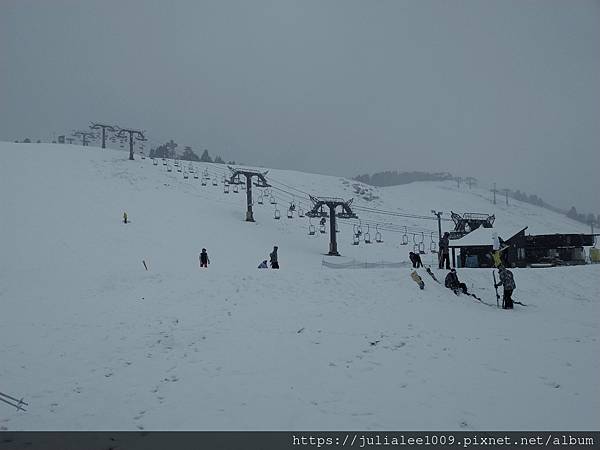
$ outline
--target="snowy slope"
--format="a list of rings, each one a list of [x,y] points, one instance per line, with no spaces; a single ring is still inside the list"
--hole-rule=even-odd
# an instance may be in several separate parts
[[[596,429],[600,418],[598,327],[600,290],[597,285],[599,266],[546,269],[516,269],[517,298],[531,306],[508,312],[485,306],[468,297],[456,297],[424,275],[427,289],[420,291],[409,276],[409,268],[330,270],[321,260],[406,261],[408,248],[399,245],[400,234],[383,232],[384,244],[351,246],[352,224],[342,224],[338,239],[342,258],[326,258],[328,235],[307,236],[308,219],[286,219],[285,210],[293,192],[295,203],[309,207],[301,192],[354,198],[352,184],[339,178],[271,169],[267,177],[283,190],[274,190],[283,218],[273,221],[273,205],[255,205],[256,223],[244,223],[245,193],[224,195],[221,182],[216,188],[146,160],[128,161],[124,152],[74,146],[0,143],[0,306],[0,391],[25,398],[30,404],[27,412],[18,412],[0,402],[0,429],[179,429]],[[373,191],[378,200],[355,199],[354,205],[430,216],[430,209],[495,213],[498,232],[528,225],[532,233],[564,231],[586,232],[586,228],[552,212],[519,202],[491,205],[486,190],[456,188],[452,183],[417,183]],[[458,274],[477,295],[495,304],[490,270],[465,269]],[[437,230],[436,222],[360,213],[361,219],[406,225],[410,229]],[[281,271],[255,269],[276,244],[280,246]],[[199,270],[197,259],[201,247],[207,247],[212,263],[208,270]],[[196,163],[220,181],[224,166]],[[132,223],[120,222],[126,210]]]

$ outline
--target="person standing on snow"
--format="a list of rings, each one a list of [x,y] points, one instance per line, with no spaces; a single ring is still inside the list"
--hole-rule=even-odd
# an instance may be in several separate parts
[[[203,248],[201,253],[199,257],[200,263],[200,267],[203,268],[201,267],[207,268],[207,265],[210,264],[210,260],[209,260],[207,252],[205,248]]]
[[[128,222],[128,217],[126,212],[124,212],[123,215],[123,221],[126,225]]]
[[[446,269],[450,271],[449,248],[449,233],[445,232],[439,243],[439,269],[443,269],[444,263],[445,262]]]
[[[279,269],[278,258],[277,252],[279,247],[275,246],[272,252],[270,254],[270,260],[271,268],[274,269]]]
[[[409,258],[412,263],[414,269],[415,268],[423,267],[423,264],[421,258],[419,254],[413,252],[409,252]]]
[[[503,287],[503,309],[513,309],[513,305],[512,294],[516,286],[512,272],[504,267],[503,265],[499,265],[499,276],[500,280],[495,286],[496,288],[502,285]]]

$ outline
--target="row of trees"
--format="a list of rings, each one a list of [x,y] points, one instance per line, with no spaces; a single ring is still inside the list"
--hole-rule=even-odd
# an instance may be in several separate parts
[[[200,157],[199,157],[190,146],[185,146],[182,153],[180,155],[177,150],[178,144],[171,139],[170,141],[150,150],[149,157],[160,158],[165,158],[174,159],[178,158],[183,160],[224,164],[226,162],[219,156],[217,156],[213,159],[210,155],[207,149],[205,149]],[[227,164],[235,165],[235,161],[228,161]]]
[[[455,179],[452,175],[448,173],[411,172],[385,171],[372,174],[373,175],[365,174],[354,177],[354,180],[367,184],[380,187],[406,184],[418,181],[442,181]]]
[[[597,216],[592,213],[584,214],[586,213],[578,213],[575,207],[573,205],[567,213],[566,212],[567,217],[572,219],[589,225],[593,223],[596,225],[600,225],[600,213]]]

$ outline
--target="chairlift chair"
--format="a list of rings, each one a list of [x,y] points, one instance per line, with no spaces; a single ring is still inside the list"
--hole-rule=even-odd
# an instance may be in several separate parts
[[[184,179],[188,179],[189,177],[187,172],[183,172],[183,177]]]
[[[277,202],[274,196],[271,194],[270,198],[270,202],[271,204],[276,205],[277,203]]]
[[[433,238],[433,232],[431,232],[430,253],[437,253],[437,246]]]
[[[425,254],[424,234],[422,231],[421,233],[421,238],[419,244],[419,253],[421,254]]]
[[[419,253],[420,247],[419,243],[416,240],[416,234],[413,233],[412,235],[413,237],[413,252],[415,253]]]
[[[293,211],[290,209],[288,209],[287,213],[287,217],[290,219],[294,218],[293,217]]]
[[[238,184],[234,184],[233,187],[233,191],[234,193],[238,193],[239,191],[239,189]]]
[[[172,172],[172,167],[169,165],[167,165],[167,172]]]
[[[325,224],[320,224],[320,226],[319,230],[321,234],[325,234],[326,232],[326,228]]]
[[[363,236],[365,244],[369,244],[371,243],[370,232],[370,227],[367,223],[367,231],[366,231]]]
[[[280,217],[280,213],[279,209],[276,208],[278,207],[275,207],[274,214],[274,219],[279,220],[281,216]]]
[[[404,233],[401,238],[401,245],[407,245],[408,243],[407,227],[405,225],[404,227]]]
[[[378,223],[376,226],[376,232],[375,239],[377,243],[383,243],[382,237],[381,232],[380,234],[378,227]]]
[[[203,177],[201,181],[201,186],[205,186],[207,185],[207,181],[206,178]]]
[[[312,222],[312,218],[309,217],[309,230],[308,234],[312,236],[316,234],[316,229]]]
[[[263,199],[263,195],[261,193],[258,198],[257,202],[259,205],[263,205],[264,201]]]
[[[194,179],[198,179],[199,177],[198,173],[196,172],[194,172]]]
[[[298,216],[301,218],[305,216],[304,211],[302,207],[299,207],[298,212]]]
[[[353,229],[353,245],[359,245],[360,241],[360,236],[358,232],[358,225],[356,224],[354,224]]]
[[[212,182],[212,186],[218,186],[218,182],[216,178],[217,177],[213,178]]]
[[[141,159],[146,159],[144,152],[142,152],[144,151],[140,152],[141,156]]]
[[[182,170],[181,166],[178,166],[177,168],[177,172],[182,172]]]
[[[154,166],[158,165],[158,161],[155,159],[153,159],[153,165],[156,165]]]
[[[165,158],[163,158],[163,165],[165,165],[166,167],[167,163],[167,162]]]
[[[229,184],[225,183],[224,184],[224,192],[225,194],[229,194]]]

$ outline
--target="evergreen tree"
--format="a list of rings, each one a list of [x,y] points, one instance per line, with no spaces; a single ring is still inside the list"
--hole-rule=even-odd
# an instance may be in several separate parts
[[[220,164],[225,164],[225,162],[220,156],[216,156],[214,162]]]
[[[208,162],[212,163],[213,161],[209,154],[207,149],[206,148],[203,152],[201,158],[200,156],[200,161],[203,162]]]
[[[183,160],[194,161],[200,161],[200,159],[191,148],[190,146],[186,146],[185,148],[184,146],[184,151],[181,157]]]
[[[572,219],[577,220],[578,220],[578,214],[576,209],[573,205],[567,213],[566,216]]]

